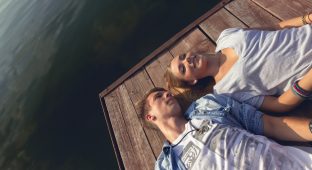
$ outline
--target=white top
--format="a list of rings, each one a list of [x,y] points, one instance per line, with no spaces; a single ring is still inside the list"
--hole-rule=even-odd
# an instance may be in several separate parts
[[[185,131],[174,141],[172,145],[179,144],[173,147],[173,151],[176,156],[176,159],[181,159],[187,169],[226,169],[224,170],[241,169],[251,170],[260,169],[286,169],[297,170],[312,169],[312,155],[306,152],[296,148],[287,146],[283,146],[276,143],[263,136],[254,135],[242,129],[213,123],[207,120],[199,120],[193,119],[191,121],[192,125],[188,122],[185,127]],[[206,130],[194,130],[194,127]]]
[[[220,35],[217,41],[216,53],[225,48],[233,48],[239,58],[230,70],[214,87],[214,92],[217,94],[225,94],[239,101],[248,103],[259,108],[263,101],[265,95],[279,95],[290,88],[293,81],[300,78],[311,69],[312,55],[312,25],[306,25],[298,28],[285,29],[276,31],[250,30],[246,30],[238,28],[232,28],[224,30]]]

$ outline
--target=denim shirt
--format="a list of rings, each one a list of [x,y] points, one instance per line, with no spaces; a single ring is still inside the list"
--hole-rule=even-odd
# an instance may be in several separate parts
[[[263,135],[263,123],[261,118],[263,113],[258,111],[253,107],[244,103],[240,103],[236,101],[229,97],[222,95],[208,94],[193,102],[187,110],[184,115],[188,119],[208,119],[216,123],[225,124],[231,126],[245,129],[259,135]],[[179,169],[184,170],[186,169],[182,161],[178,158],[176,156],[172,150],[172,148],[168,141],[165,141],[160,154],[155,164],[155,170],[174,170]]]

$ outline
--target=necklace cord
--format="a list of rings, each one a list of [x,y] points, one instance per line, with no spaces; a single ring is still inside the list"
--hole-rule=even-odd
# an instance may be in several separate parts
[[[177,145],[181,143],[186,136],[190,133],[194,131],[199,131],[199,129],[194,126],[191,122],[190,120],[190,125],[195,129],[191,130],[184,135],[179,141],[177,141],[179,142],[174,145],[172,145],[172,148],[176,147]]]

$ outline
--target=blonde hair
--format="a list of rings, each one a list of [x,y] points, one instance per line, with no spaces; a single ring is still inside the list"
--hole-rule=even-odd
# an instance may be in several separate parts
[[[184,110],[195,100],[199,98],[208,93],[212,92],[213,85],[215,84],[214,78],[212,77],[208,77],[198,80],[198,82],[194,85],[192,85],[186,81],[177,78],[172,72],[170,68],[170,64],[169,64],[165,73],[164,76],[166,83],[168,91],[169,90],[174,94],[177,99],[181,104],[182,111],[183,110]],[[205,54],[206,53],[212,52],[210,45],[206,39],[189,50],[189,52]]]

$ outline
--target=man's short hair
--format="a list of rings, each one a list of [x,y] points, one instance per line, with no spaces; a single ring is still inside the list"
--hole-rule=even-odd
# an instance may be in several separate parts
[[[158,128],[153,124],[147,121],[145,117],[148,113],[150,111],[151,107],[147,101],[148,96],[153,93],[155,92],[162,91],[167,91],[166,89],[159,87],[155,87],[151,89],[143,96],[143,97],[138,104],[139,113],[139,117],[142,121],[144,126],[149,128],[156,129]]]

